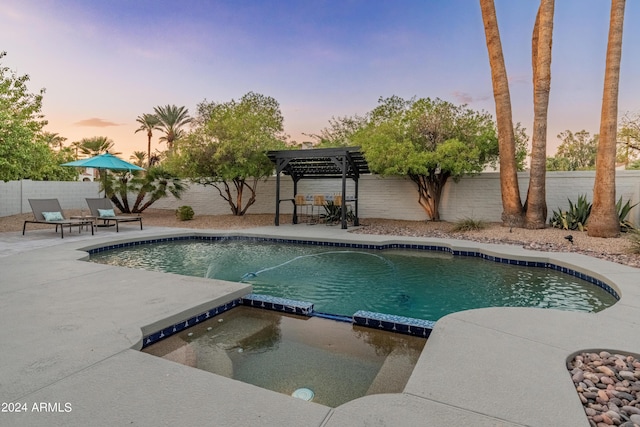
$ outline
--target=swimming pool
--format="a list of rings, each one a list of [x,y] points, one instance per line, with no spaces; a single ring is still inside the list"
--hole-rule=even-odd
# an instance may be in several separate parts
[[[348,316],[359,310],[363,310],[435,321],[446,314],[474,308],[491,307],[534,307],[593,312],[599,311],[616,303],[616,297],[601,287],[554,269],[545,263],[525,262],[516,266],[491,257],[489,262],[475,252],[454,256],[443,248],[428,250],[408,249],[397,244],[374,248],[341,244],[331,246],[327,241],[314,244],[285,244],[267,239],[218,238],[213,241],[190,238],[153,244],[141,244],[91,253],[91,261],[108,264],[251,283],[256,293],[313,302],[317,312]]]

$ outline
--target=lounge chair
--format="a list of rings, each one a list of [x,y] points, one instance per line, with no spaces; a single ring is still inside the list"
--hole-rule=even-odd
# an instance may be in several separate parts
[[[134,222],[136,221],[140,223],[140,229],[143,230],[142,221],[142,217],[138,215],[115,215],[114,208],[111,202],[108,198],[85,198],[91,212],[91,215],[98,220],[102,220],[104,225],[109,225],[113,222],[115,222],[117,232],[119,232],[119,222]]]
[[[25,234],[27,222],[28,223],[51,224],[56,226],[56,233],[60,226],[61,238],[64,238],[64,226],[68,225],[70,230],[74,226],[78,226],[80,232],[83,226],[90,226],[92,234],[94,234],[93,223],[93,219],[66,219],[64,216],[63,211],[58,200],[56,199],[28,199],[35,219],[33,220],[25,220],[23,226],[23,235]]]

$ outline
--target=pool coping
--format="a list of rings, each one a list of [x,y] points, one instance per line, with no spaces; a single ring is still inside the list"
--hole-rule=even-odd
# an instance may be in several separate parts
[[[374,422],[409,426],[411,421],[484,425],[589,425],[565,366],[566,359],[580,350],[598,348],[640,353],[640,343],[633,342],[640,328],[640,291],[637,284],[640,270],[574,253],[533,252],[516,246],[486,244],[459,240],[350,234],[330,227],[281,226],[246,230],[207,231],[154,229],[62,243],[56,246],[1,258],[4,297],[0,302],[0,319],[14,327],[14,335],[4,330],[1,337],[8,345],[6,364],[0,372],[8,375],[0,387],[3,400],[51,401],[73,399],[74,411],[64,414],[0,414],[0,421],[7,415],[18,425],[81,425],[86,421],[99,419],[105,426],[125,420],[163,424],[178,411],[184,424],[193,424],[201,420],[228,425],[303,423],[322,426],[361,425]],[[224,282],[211,296],[193,295],[206,287],[203,281],[105,266],[90,266],[76,262],[87,256],[80,250],[110,241],[127,242],[147,236],[174,236],[191,234],[250,235],[277,237],[307,237],[324,241],[408,243],[445,245],[458,250],[481,251],[492,256],[551,262],[564,268],[576,268],[612,286],[622,297],[614,306],[598,313],[573,313],[544,309],[481,309],[451,314],[438,321],[403,394],[367,396],[333,409],[295,399],[205,373],[194,373],[190,368],[149,360],[130,348],[140,347],[145,325],[151,328],[185,315],[204,311],[214,303],[229,301],[229,295],[246,294],[246,288]],[[108,311],[88,298],[81,302],[96,304],[78,321],[77,305],[54,294],[67,286],[76,293],[87,278],[104,277],[119,285],[130,275],[141,284],[140,295],[130,295],[145,304],[129,306],[122,295],[110,295],[108,284],[96,283],[96,293],[113,304]],[[189,399],[175,397],[166,384],[187,390],[194,388],[214,390],[220,386],[229,392],[210,395],[189,392]],[[86,330],[81,336],[68,326],[79,322],[103,331],[103,346]],[[65,339],[59,350],[49,336],[51,319],[42,319],[43,308],[52,317],[59,316],[55,332]],[[48,357],[20,343],[44,341],[58,357]],[[167,294],[164,302],[143,294],[156,285]],[[90,312],[102,310],[114,324],[103,324],[104,318],[91,319]],[[33,307],[16,308],[17,303],[31,299]],[[177,280],[186,292],[177,293],[171,289]],[[42,330],[22,324],[26,321],[42,325]],[[135,398],[122,391],[135,386]],[[103,396],[107,389],[115,396],[107,402]],[[169,404],[173,395],[181,409]],[[67,354],[72,362],[65,363],[60,357]],[[27,259],[37,259],[38,270]],[[171,372],[170,379],[158,372]],[[117,289],[128,289],[125,282]]]

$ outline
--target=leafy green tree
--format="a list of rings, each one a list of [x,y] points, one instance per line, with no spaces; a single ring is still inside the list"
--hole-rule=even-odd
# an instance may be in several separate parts
[[[428,98],[405,100],[397,96],[379,100],[379,105],[370,113],[367,125],[353,135],[353,141],[362,148],[372,171],[383,175],[397,175],[409,177],[417,186],[419,195],[418,201],[432,221],[440,221],[439,206],[442,190],[449,178],[457,180],[464,175],[481,172],[486,165],[495,165],[498,154],[498,145],[495,125],[490,115],[484,112],[478,112],[438,99],[432,100]]]
[[[516,148],[515,154],[516,160],[517,171],[521,172],[525,170],[526,163],[526,159],[529,154],[528,151],[528,147],[529,137],[526,132],[526,129],[522,127],[521,123],[519,121],[514,128],[514,136]]]
[[[570,171],[583,170],[593,170],[595,167],[595,163],[598,144],[598,135],[591,136],[590,133],[584,130],[574,133],[568,129],[557,136],[563,141],[559,146],[555,157],[561,159],[566,159],[551,162],[547,161],[547,167],[557,165],[568,169],[548,169],[551,170],[566,170]]]
[[[640,114],[633,115],[627,112],[623,117],[617,134],[618,138],[617,155],[617,162],[624,163],[628,169],[630,164],[634,162],[640,158]]]
[[[134,132],[136,133],[141,131],[145,131],[148,139],[147,150],[147,158],[149,162],[147,166],[152,166],[151,144],[151,140],[153,136],[153,130],[160,130],[160,121],[155,114],[150,114],[146,113],[141,116],[138,116],[136,120],[141,126]],[[142,164],[138,165],[142,167]]]
[[[353,116],[332,117],[329,121],[329,126],[323,128],[319,134],[305,134],[317,140],[319,147],[342,147],[353,146],[352,136],[368,123],[368,115],[363,116],[355,115]],[[514,136],[516,147],[516,163],[518,171],[524,171],[526,166],[526,159],[529,154],[528,149],[529,136],[519,121],[514,128]]]
[[[159,122],[156,126],[166,134],[159,140],[167,143],[167,148],[171,150],[176,139],[179,139],[184,133],[183,127],[192,122],[194,120],[189,115],[188,110],[184,106],[178,107],[175,105],[168,105],[155,107],[154,108],[155,115]]]
[[[59,158],[65,158],[66,153],[56,154],[47,143],[43,129],[47,123],[41,112],[44,89],[40,90],[37,94],[30,93],[27,87],[29,75],[18,75],[7,67],[0,64],[0,179],[4,181],[24,179],[42,180],[61,179],[73,179],[78,175],[58,165]],[[6,52],[0,52],[0,61],[6,56]]]
[[[266,155],[266,151],[285,148],[286,136],[283,131],[283,119],[279,104],[274,98],[252,92],[248,92],[239,101],[233,100],[223,103],[210,103],[205,101],[198,106],[198,115],[196,128],[180,142],[165,163],[170,170],[180,171],[181,176],[187,176],[196,182],[216,188],[223,199],[227,201],[234,215],[242,216],[254,202],[258,181],[271,175],[274,167]],[[245,190],[249,192],[248,198],[244,198]]]
[[[547,171],[567,171],[571,170],[570,167],[570,163],[568,159],[563,157],[554,157],[546,157],[546,167]]]
[[[307,134],[317,141],[319,147],[345,147],[353,145],[352,136],[359,130],[366,125],[368,117],[364,116],[356,115],[352,116],[332,117],[329,121],[329,126],[325,128],[318,134]]]

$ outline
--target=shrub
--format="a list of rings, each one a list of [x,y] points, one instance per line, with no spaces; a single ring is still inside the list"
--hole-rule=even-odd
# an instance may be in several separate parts
[[[550,221],[550,225],[555,228],[559,228],[567,230],[576,230],[583,231],[587,229],[586,224],[591,211],[592,206],[591,202],[587,202],[586,195],[580,195],[575,205],[569,200],[569,211],[562,211],[559,207],[558,210],[553,212],[553,215]]]
[[[621,232],[626,232],[630,231],[635,230],[634,226],[631,222],[626,219],[631,209],[635,207],[638,204],[631,205],[631,200],[629,200],[622,206],[622,198],[621,196],[616,204],[616,208],[618,215],[620,223],[620,228]]]
[[[454,225],[451,230],[453,232],[478,231],[487,228],[487,223],[481,220],[476,220],[466,217],[454,223]]]
[[[194,210],[189,206],[180,206],[176,211],[176,216],[180,221],[184,221],[193,219],[194,215]]]

